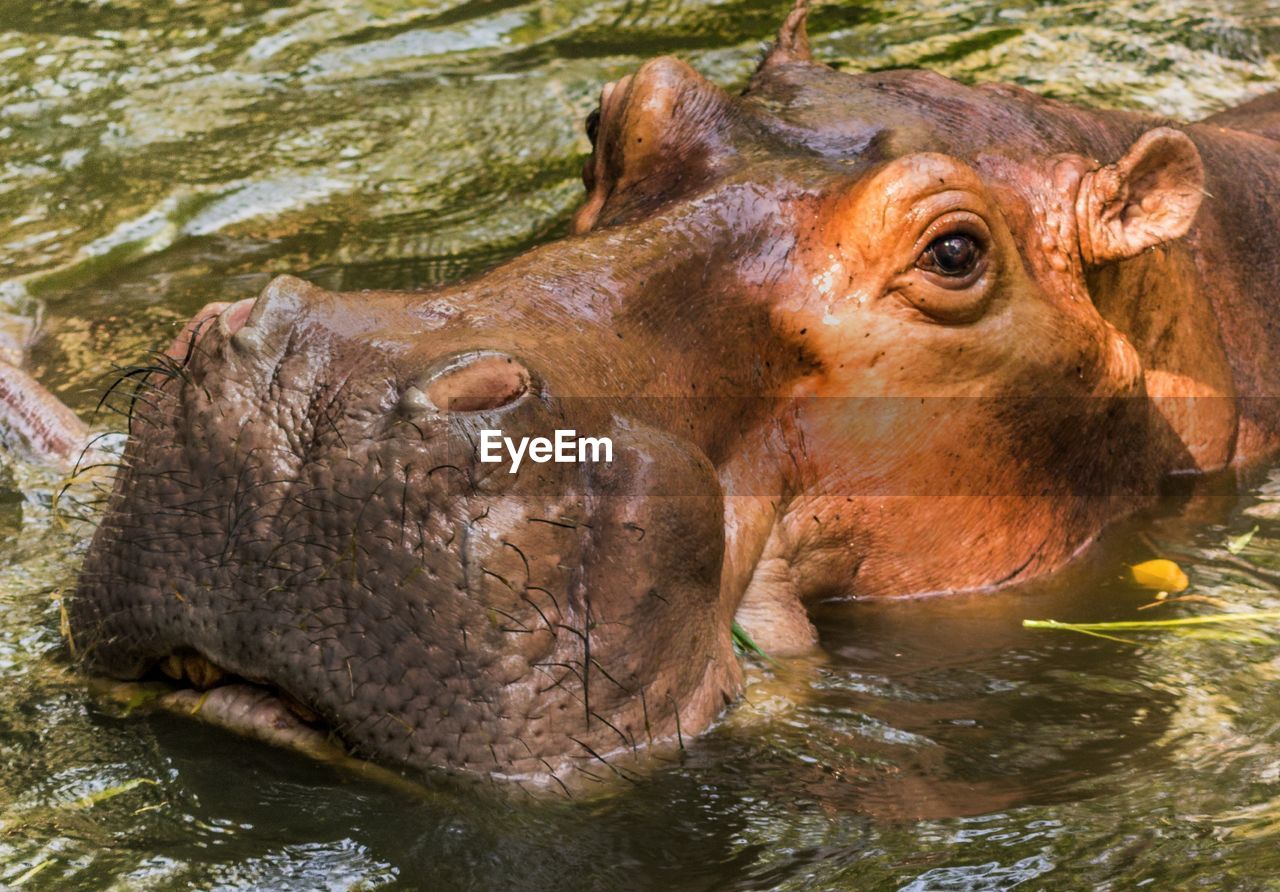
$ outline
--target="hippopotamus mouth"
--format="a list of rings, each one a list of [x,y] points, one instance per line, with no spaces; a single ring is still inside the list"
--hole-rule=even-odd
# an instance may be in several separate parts
[[[1010,89],[968,88],[923,71],[846,76],[809,60],[800,2],[743,95],[732,97],[673,58],[656,59],[605,91],[587,126],[593,146],[572,233],[465,282],[422,293],[336,293],[280,276],[258,298],[201,312],[137,395],[127,451],[67,614],[76,651],[93,670],[123,680],[162,673],[213,693],[172,697],[242,731],[314,740],[309,725],[330,729],[351,751],[383,761],[545,786],[622,776],[709,727],[742,686],[730,630],[735,620],[766,650],[779,655],[815,646],[806,607],[821,599],[936,593],[1015,583],[1060,567],[1111,521],[1149,498],[1163,474],[1223,466],[1239,448],[1229,368],[1207,310],[1192,324],[1136,319],[1134,290],[1167,281],[1166,263],[1197,289],[1195,245],[1184,244],[1205,192],[1205,169],[1193,138],[1153,117],[1087,112]],[[1209,395],[1191,407],[1150,397]]]

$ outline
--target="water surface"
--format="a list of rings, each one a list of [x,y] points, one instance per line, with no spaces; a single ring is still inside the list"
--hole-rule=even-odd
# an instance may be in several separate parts
[[[1022,618],[1129,619],[1152,597],[1124,580],[1125,563],[1161,554],[1181,561],[1197,590],[1241,610],[1280,608],[1280,474],[1251,482],[1239,498],[1181,500],[1113,531],[1090,558],[1052,582],[1016,594],[886,605],[835,604],[820,616],[826,659],[753,670],[746,701],[714,732],[633,792],[586,804],[512,804],[449,788],[416,798],[174,718],[123,717],[94,700],[65,666],[55,596],[73,579],[86,529],[55,523],[56,476],[7,462],[0,480],[0,885],[55,889],[315,888],[638,889],[890,889],[1267,887],[1280,872],[1280,643],[1268,635],[1145,638],[1141,646],[1021,629]],[[728,87],[743,84],[783,11],[779,2],[332,0],[325,2],[0,2],[0,306],[13,324],[42,313],[31,368],[88,416],[115,365],[143,357],[204,302],[253,296],[274,273],[293,272],[332,288],[422,287],[477,270],[565,231],[587,145],[580,125],[601,87],[655,53],[676,52]],[[821,6],[811,19],[816,55],[850,70],[924,64],[966,81],[1009,80],[1061,98],[1195,118],[1280,85],[1280,3],[1251,0],[1110,0],[1106,2],[883,2]],[[1240,556],[1223,548],[1226,535],[1260,527]]]

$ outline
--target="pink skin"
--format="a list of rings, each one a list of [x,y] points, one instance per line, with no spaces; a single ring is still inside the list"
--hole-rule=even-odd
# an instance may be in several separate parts
[[[0,360],[0,413],[10,434],[34,457],[39,457],[69,468],[85,448],[88,437],[88,430],[82,421],[67,407],[19,366]]]
[[[234,302],[216,302],[205,305],[186,324],[164,353],[181,363],[186,361],[195,334],[195,341],[199,340],[202,334],[207,328],[206,323],[216,317],[221,325],[225,326],[228,334],[234,333],[244,327],[257,298],[249,298]]]

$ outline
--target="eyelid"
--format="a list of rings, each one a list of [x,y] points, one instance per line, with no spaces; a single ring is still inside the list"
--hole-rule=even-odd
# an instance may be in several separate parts
[[[917,238],[914,250],[916,258],[920,256],[932,242],[943,236],[955,233],[971,237],[978,243],[980,250],[985,252],[991,244],[991,236],[990,231],[982,217],[970,211],[952,209],[935,217]]]

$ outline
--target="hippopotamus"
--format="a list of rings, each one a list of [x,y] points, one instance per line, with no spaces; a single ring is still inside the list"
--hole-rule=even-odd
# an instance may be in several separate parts
[[[655,58],[604,90],[585,126],[593,146],[571,232],[468,280],[426,291],[337,293],[282,275],[255,298],[201,310],[143,382],[111,495],[66,608],[72,651],[92,675],[135,680],[167,671],[242,731],[291,720],[328,729],[353,753],[378,763],[555,790],[633,773],[706,731],[741,692],[734,624],[775,660],[820,646],[809,613],[818,602],[970,592],[1022,584],[1064,567],[1112,523],[1152,503],[1173,476],[1231,472],[1263,462],[1280,447],[1279,255],[1270,244],[1280,229],[1280,92],[1191,125],[1143,113],[1087,109],[1000,84],[964,85],[922,69],[846,74],[811,59],[800,2],[740,95],[726,92],[674,57]]]

